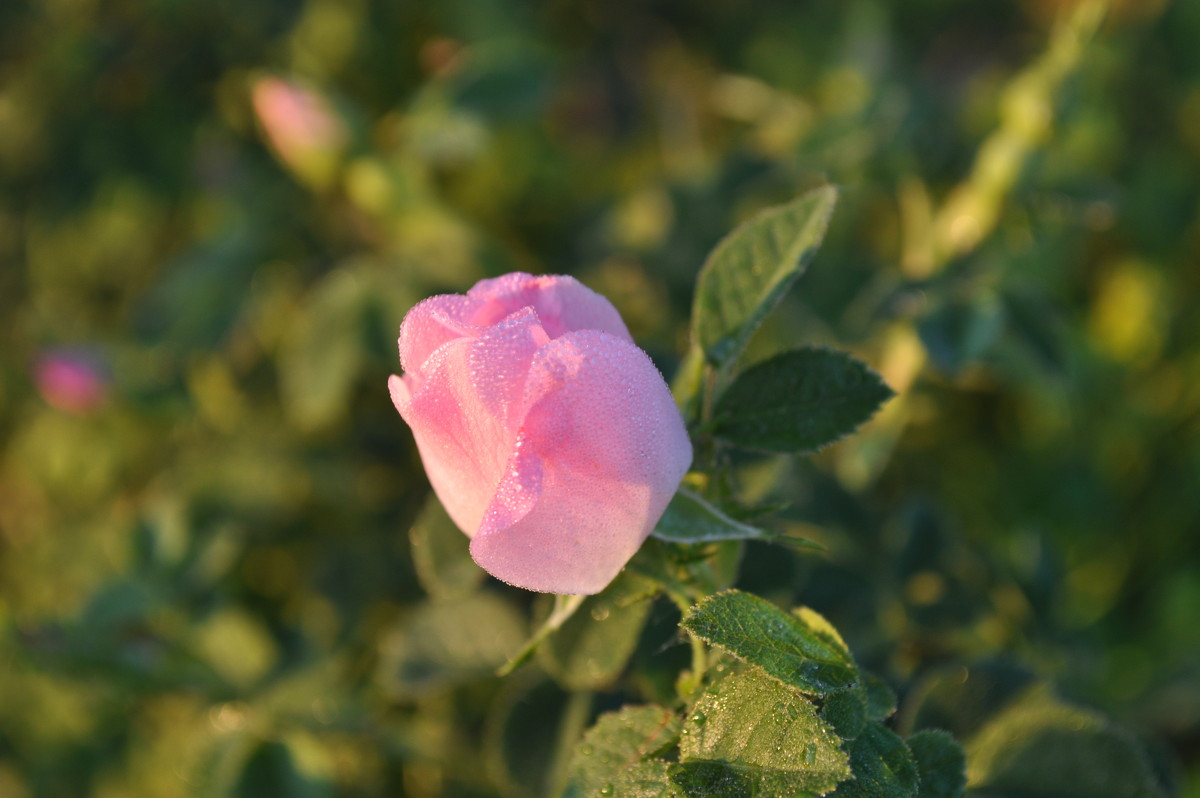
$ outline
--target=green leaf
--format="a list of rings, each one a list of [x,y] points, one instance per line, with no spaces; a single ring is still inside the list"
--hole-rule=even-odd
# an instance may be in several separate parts
[[[470,557],[469,548],[470,540],[449,518],[439,500],[431,493],[410,532],[414,566],[419,581],[426,592],[435,597],[442,598],[462,596],[473,592],[483,580],[485,573]]]
[[[789,203],[766,210],[738,227],[718,244],[709,256],[698,277],[692,320],[693,339],[698,342],[710,364],[721,367],[731,362],[741,351],[752,334],[804,270],[821,243],[837,197],[836,188],[824,185],[807,193]]]
[[[850,764],[854,778],[841,784],[833,794],[833,798],[916,798],[918,792],[919,774],[911,753],[903,740],[891,731],[873,722],[849,745]]]
[[[622,771],[614,783],[612,795],[622,798],[678,798],[679,794],[669,779],[670,763],[664,760],[654,759],[638,763]],[[600,796],[605,796],[601,791]]]
[[[747,593],[731,590],[708,597],[697,605],[680,623],[684,628],[706,641],[760,668],[768,674],[807,693],[822,695],[851,687],[857,684],[858,671],[845,645],[823,618],[805,607],[797,616],[786,613],[767,601]]]
[[[260,744],[249,756],[231,794],[236,798],[255,798],[268,795],[280,798],[322,798],[333,794],[328,783],[308,778],[297,766],[295,758],[287,745],[277,741],[267,741]]]
[[[593,796],[636,795],[669,795],[665,763],[650,758],[673,744],[680,731],[680,719],[675,713],[661,706],[632,706],[601,716],[575,749],[568,768],[568,779],[563,798],[589,798]],[[657,778],[663,792],[655,793],[651,788]],[[617,785],[622,785],[627,789],[617,792]]]
[[[965,756],[961,747],[947,731],[929,728],[911,735],[906,741],[915,759],[920,776],[919,798],[961,798],[966,784]]]
[[[1143,748],[1129,733],[1096,714],[1059,701],[1044,687],[1033,688],[984,727],[967,745],[968,779],[973,796],[1084,795],[1090,798],[1161,798],[1164,794],[1156,780],[1153,767]]]
[[[492,673],[521,642],[525,634],[525,620],[502,598],[492,593],[479,593],[468,596],[434,601],[418,606],[397,629],[387,635],[381,644],[379,679],[390,693],[402,697],[425,695],[432,689]]]
[[[906,734],[925,728],[943,728],[960,740],[969,740],[1002,710],[1026,693],[1037,682],[1031,672],[1009,661],[994,660],[977,663],[970,666],[949,665],[934,671],[912,688],[906,696],[901,731]]]
[[[845,739],[853,739],[861,733],[867,722],[867,705],[865,693],[859,689],[848,689],[830,694],[824,698],[820,713],[821,717],[832,726],[838,735]]]
[[[1033,291],[1010,291],[1001,296],[1006,323],[1006,333],[1029,354],[1037,365],[1053,376],[1067,376],[1067,356],[1061,320],[1063,316],[1062,311],[1040,293]]]
[[[755,798],[762,795],[755,782],[755,770],[719,761],[697,761],[676,764],[670,767],[669,776],[673,784],[685,798]],[[792,798],[803,798],[814,794],[805,793]]]
[[[587,718],[587,696],[580,694],[573,696],[563,691],[552,681],[531,670],[504,681],[498,695],[491,703],[484,728],[482,763],[490,780],[501,788],[499,792],[507,798],[535,798],[555,792],[557,758],[566,756],[567,750],[557,751],[564,734],[578,734]],[[572,705],[583,697],[585,718],[579,720],[572,732]]]
[[[1005,319],[1002,307],[997,299],[988,293],[966,299],[955,299],[932,311],[918,322],[917,330],[933,364],[946,374],[955,374],[980,357],[993,345],[1003,330]]]
[[[722,679],[696,702],[683,728],[680,744],[681,763],[712,762],[734,772],[723,776],[712,765],[686,767],[672,778],[687,795],[714,794],[697,790],[697,784],[728,779],[738,781],[738,773],[751,785],[751,795],[784,794],[824,794],[849,776],[848,759],[834,730],[818,716],[815,705],[798,691],[752,669]]]
[[[872,416],[882,403],[894,395],[877,374],[858,360],[842,352],[816,347],[809,347],[783,353],[756,365],[741,373],[717,401],[712,424],[714,434],[736,445],[759,450],[802,453],[814,451],[847,435]]]
[[[689,426],[698,419],[700,412],[700,399],[707,370],[707,366],[703,353],[694,342],[681,361],[671,382],[671,390],[674,398]]]
[[[830,622],[814,610],[804,605],[793,609],[792,614],[804,624],[809,630],[832,650],[838,651],[849,662],[853,663],[853,659],[848,646],[840,634]]]
[[[633,652],[652,605],[651,599],[657,592],[657,583],[627,569],[599,594],[587,597],[579,609],[552,635],[540,647],[540,661],[549,673],[564,687],[571,690],[595,690],[608,686],[619,676]]]
[[[873,720],[882,721],[894,714],[897,708],[897,697],[895,692],[888,683],[874,674],[863,672],[861,676],[861,681],[866,696],[868,717]]]
[[[361,277],[344,268],[333,272],[317,285],[293,317],[288,331],[283,338],[278,358],[281,402],[288,419],[303,431],[314,431],[330,426],[344,415],[363,362],[363,328],[366,293]]]
[[[552,69],[544,53],[523,41],[498,39],[479,45],[479,54],[452,75],[449,82],[449,88],[454,102],[470,111],[500,118],[518,117],[538,112],[542,107],[552,85]]]
[[[652,534],[663,540],[680,543],[703,543],[728,540],[761,539],[772,537],[771,533],[735,520],[711,505],[698,495],[681,487],[674,496]]]

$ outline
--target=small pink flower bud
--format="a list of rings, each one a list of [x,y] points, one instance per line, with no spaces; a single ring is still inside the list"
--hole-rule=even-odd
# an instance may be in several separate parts
[[[68,350],[48,350],[38,357],[34,366],[34,379],[41,397],[51,406],[62,411],[75,414],[85,414],[94,410],[104,402],[108,393],[108,382],[97,360],[83,352]]]
[[[325,97],[297,83],[274,77],[263,77],[254,82],[252,100],[256,115],[270,144],[282,162],[302,179],[320,186],[328,185],[334,176],[348,137],[346,126]]]

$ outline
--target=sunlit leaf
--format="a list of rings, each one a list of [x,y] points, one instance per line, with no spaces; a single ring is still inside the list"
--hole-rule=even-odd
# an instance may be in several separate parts
[[[567,786],[563,794],[564,798],[606,798],[617,795],[669,795],[665,761],[650,759],[672,744],[679,734],[681,720],[674,712],[659,706],[633,706],[602,716],[576,747],[570,762]],[[659,793],[654,790],[656,784],[663,788]]]
[[[750,795],[823,795],[849,776],[848,759],[834,730],[818,716],[816,706],[800,692],[752,670],[723,678],[697,701],[683,727],[680,748],[681,767],[671,778],[689,796],[722,795],[714,785],[727,782]]]
[[[740,353],[752,334],[804,270],[822,241],[837,195],[835,187],[823,185],[787,204],[766,210],[737,228],[718,244],[709,256],[698,277],[692,320],[693,337],[702,348],[709,363],[718,367],[728,364]]]
[[[821,695],[849,688],[857,684],[858,672],[852,658],[840,640],[831,636],[828,624],[815,613],[804,616],[789,614],[763,599],[741,591],[729,590],[712,596],[699,603],[680,623],[684,628],[713,645],[717,646],[754,665],[783,682],[809,693]]]

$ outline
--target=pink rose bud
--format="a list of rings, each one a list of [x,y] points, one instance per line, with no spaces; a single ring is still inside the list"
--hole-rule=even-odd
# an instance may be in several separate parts
[[[96,359],[81,351],[64,349],[46,351],[39,356],[34,365],[34,381],[43,400],[56,409],[73,414],[87,414],[101,405],[108,396],[108,383],[101,366]]]
[[[430,481],[451,518],[471,538],[470,551],[477,564],[501,580],[531,590],[564,594],[598,593],[615,577],[653,529],[691,463],[692,449],[680,415],[664,380],[647,355],[636,346],[612,303],[570,277],[514,274],[479,282],[465,295],[436,295],[411,308],[400,327],[399,348],[404,377],[390,377],[391,399],[412,430]]]
[[[252,101],[256,115],[268,140],[280,159],[301,178],[317,185],[325,185],[332,179],[348,136],[345,124],[325,97],[297,83],[274,77],[264,77],[255,81],[252,90]]]

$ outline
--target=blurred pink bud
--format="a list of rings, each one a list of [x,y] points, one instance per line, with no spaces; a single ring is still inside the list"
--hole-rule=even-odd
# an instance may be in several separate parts
[[[412,429],[430,482],[452,519],[471,539],[470,551],[477,564],[501,580],[531,590],[564,594],[591,594],[601,591],[617,574],[653,529],[692,461],[692,449],[680,415],[665,382],[647,355],[635,345],[613,305],[571,277],[515,273],[477,283],[466,295],[435,295],[411,309],[400,327],[399,348],[404,377],[391,376],[389,386],[394,404]]]
[[[34,379],[41,397],[51,406],[62,411],[77,414],[85,414],[91,412],[104,402],[108,393],[108,381],[96,359],[83,352],[68,350],[49,350],[38,357],[34,366]]]
[[[254,82],[252,93],[252,101],[258,119],[271,145],[282,161],[303,179],[323,185],[333,177],[348,136],[345,124],[325,97],[294,82],[275,77],[263,77]]]

